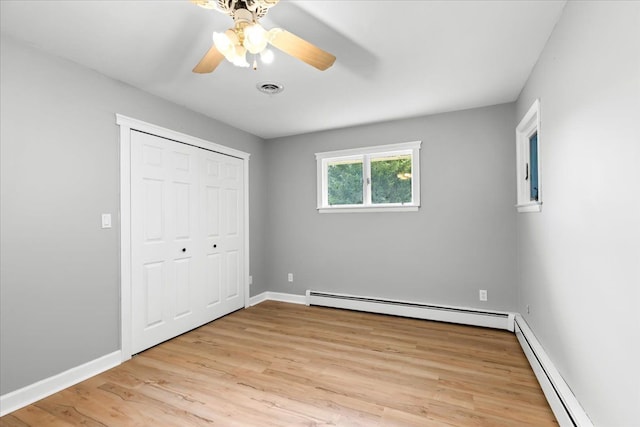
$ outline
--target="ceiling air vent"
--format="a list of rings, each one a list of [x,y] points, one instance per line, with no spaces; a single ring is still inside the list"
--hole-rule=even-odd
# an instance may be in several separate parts
[[[283,91],[284,90],[284,86],[280,84],[271,82],[261,82],[263,83],[258,83],[256,86],[259,91],[266,94],[270,95],[274,95],[279,93]]]

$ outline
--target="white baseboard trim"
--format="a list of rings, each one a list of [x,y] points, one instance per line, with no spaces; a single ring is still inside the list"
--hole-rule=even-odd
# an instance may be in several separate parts
[[[547,400],[558,422],[561,427],[593,427],[593,424],[566,383],[521,315],[517,314],[515,318],[515,333],[526,356],[539,382]]]
[[[254,296],[249,298],[249,306],[253,306],[265,301],[269,300],[292,303],[299,304],[306,304],[306,297],[303,295],[299,295],[284,293],[267,291],[260,294]]]
[[[114,367],[121,363],[121,351],[118,350],[48,378],[42,380],[9,393],[0,396],[0,416],[3,416],[80,382]]]

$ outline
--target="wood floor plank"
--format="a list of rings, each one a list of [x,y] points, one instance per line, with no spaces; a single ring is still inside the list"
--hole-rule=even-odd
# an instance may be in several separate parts
[[[504,331],[366,313],[268,301],[225,317],[146,351],[117,367],[1,418],[0,425],[10,427],[87,425],[92,426],[216,426],[492,426],[557,426],[556,422],[533,373],[514,335]]]
[[[73,425],[68,422],[58,418],[34,405],[29,405],[10,414],[0,418],[0,426],[5,427],[41,426],[60,427],[72,427]],[[18,424],[17,422],[21,422],[23,424]]]

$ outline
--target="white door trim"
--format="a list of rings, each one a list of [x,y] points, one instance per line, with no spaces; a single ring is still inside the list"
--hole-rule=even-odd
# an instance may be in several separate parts
[[[121,349],[122,361],[130,359],[132,355],[131,257],[131,130],[135,130],[231,156],[242,159],[244,172],[244,240],[244,272],[243,279],[245,299],[244,303],[245,307],[249,307],[249,253],[249,160],[250,154],[231,148],[119,114],[116,114],[116,122],[120,127],[120,225],[120,268],[121,330]]]

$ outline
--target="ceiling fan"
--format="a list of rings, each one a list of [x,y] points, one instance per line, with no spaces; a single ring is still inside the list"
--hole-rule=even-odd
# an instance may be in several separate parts
[[[328,69],[335,61],[335,56],[323,50],[303,39],[281,28],[274,28],[268,31],[261,26],[258,21],[267,14],[268,10],[277,4],[279,0],[189,0],[193,3],[206,9],[213,9],[228,15],[232,17],[235,25],[223,33],[213,32],[213,45],[192,71],[196,73],[211,73],[225,58],[238,67],[249,67],[246,57],[247,53],[256,55],[260,54],[263,61],[268,62],[268,50],[266,49],[269,44],[282,51],[322,71]],[[257,62],[254,57],[253,68],[257,69]]]

